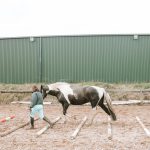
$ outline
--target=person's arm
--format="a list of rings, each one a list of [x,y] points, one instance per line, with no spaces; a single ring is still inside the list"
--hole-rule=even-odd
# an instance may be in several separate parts
[[[31,108],[33,108],[37,103],[37,97],[36,93],[33,93],[31,97],[30,109]]]

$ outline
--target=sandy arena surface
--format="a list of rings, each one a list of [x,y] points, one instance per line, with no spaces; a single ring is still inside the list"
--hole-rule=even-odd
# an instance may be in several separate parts
[[[0,150],[11,150],[9,149],[18,150],[141,150],[150,150],[150,137],[147,137],[144,131],[134,116],[138,116],[148,129],[150,130],[150,105],[136,106],[129,106],[126,105],[122,106],[114,106],[115,111],[117,115],[117,121],[112,123],[113,135],[112,140],[108,140],[108,124],[107,126],[108,119],[107,115],[103,111],[103,110],[98,108],[97,111],[93,111],[90,106],[70,106],[67,113],[73,117],[67,119],[66,123],[63,123],[62,120],[55,124],[53,128],[48,130],[43,134],[37,138],[36,133],[41,129],[47,125],[44,121],[40,120],[36,121],[35,124],[36,129],[32,130],[28,130],[29,126],[20,129],[4,137],[0,137]],[[11,104],[7,105],[0,105],[0,119],[13,115],[15,115],[15,118],[9,121],[0,124],[0,134],[6,133],[8,131],[16,127],[29,121],[29,114],[28,105],[22,104]],[[59,104],[55,105],[44,105],[44,110],[45,114],[51,121],[62,114],[62,106]],[[76,138],[77,139],[71,140],[70,137],[71,135],[82,120],[86,116],[89,118],[83,127]],[[91,121],[95,112],[99,112],[95,117],[91,125]]]

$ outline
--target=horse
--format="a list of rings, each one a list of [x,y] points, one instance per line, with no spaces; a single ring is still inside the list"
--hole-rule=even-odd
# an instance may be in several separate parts
[[[112,107],[111,100],[110,96],[109,95],[104,88],[101,88],[97,86],[87,86],[75,85],[64,82],[57,82],[55,83],[54,83],[46,85],[41,85],[41,86],[40,90],[43,96],[43,99],[49,94],[56,97],[61,104],[62,104],[63,110],[63,115],[66,115],[69,105],[81,105],[90,102],[92,109],[96,109],[99,105],[112,119],[114,121],[116,120],[116,116]],[[104,103],[104,99],[106,101],[107,107]]]

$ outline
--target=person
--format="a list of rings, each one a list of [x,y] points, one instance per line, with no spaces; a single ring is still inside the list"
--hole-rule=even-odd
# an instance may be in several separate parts
[[[40,119],[42,119],[48,123],[49,123],[50,127],[54,126],[53,125],[51,121],[44,115],[43,108],[43,97],[37,86],[33,85],[35,86],[32,86],[32,93],[30,105],[30,121],[31,125],[30,129],[34,129],[34,117],[36,113],[39,115]]]

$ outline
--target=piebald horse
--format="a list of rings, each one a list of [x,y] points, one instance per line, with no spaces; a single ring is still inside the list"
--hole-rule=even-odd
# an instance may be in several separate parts
[[[63,114],[66,115],[67,110],[70,104],[75,105],[81,105],[90,102],[91,105],[94,110],[97,106],[100,106],[114,121],[116,120],[116,116],[113,110],[111,103],[111,99],[109,95],[105,90],[104,88],[101,88],[97,86],[85,86],[73,85],[68,83],[62,82],[56,82],[56,83],[45,85],[41,85],[41,89],[40,89],[44,99],[48,94],[57,97],[58,101],[62,104],[63,108]],[[104,103],[104,99],[106,101],[107,107]]]

